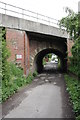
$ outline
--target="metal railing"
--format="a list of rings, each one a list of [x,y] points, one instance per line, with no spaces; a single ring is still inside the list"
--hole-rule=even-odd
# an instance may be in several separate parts
[[[12,16],[25,19],[28,20],[29,20],[41,23],[52,26],[58,27],[58,25],[59,21],[55,19],[41,14],[34,12],[33,12],[29,10],[24,9],[10,4],[5,3],[0,1],[0,13]]]

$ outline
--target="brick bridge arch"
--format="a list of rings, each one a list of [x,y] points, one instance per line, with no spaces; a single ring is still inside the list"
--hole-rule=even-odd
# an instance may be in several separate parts
[[[47,48],[47,49],[40,50],[37,54],[35,54],[33,61],[33,67],[36,71],[37,69],[37,73],[38,71],[39,73],[43,71],[43,59],[46,54],[53,53],[59,57],[61,62],[61,69],[62,71],[66,71],[67,69],[67,61],[64,54],[58,50],[56,49],[51,48]]]
[[[36,33],[38,34],[34,33],[28,33],[29,42],[30,50],[30,70],[34,71],[35,69],[39,72],[41,72],[43,70],[43,66],[42,61],[45,55],[49,53],[53,53],[55,54],[60,58],[61,62],[61,69],[64,71],[68,70],[67,69],[67,39],[53,36],[40,34]]]
[[[36,69],[38,71],[42,70],[43,66],[42,68],[42,62],[41,64],[42,59],[45,55],[49,53],[53,53],[59,56],[61,60],[62,68],[64,70],[68,69],[67,68],[67,47],[68,47],[68,51],[69,51],[71,47],[70,46],[67,46],[67,44],[70,45],[69,43],[70,43],[66,38],[62,37],[55,36],[51,35],[38,33],[26,31],[26,32],[24,31],[12,29],[6,28],[6,38],[7,44],[10,50],[11,54],[10,58],[8,59],[11,61],[19,65],[23,68],[24,72],[24,74],[28,75],[30,70],[31,71],[33,72]],[[18,59],[16,59],[16,55],[22,55],[22,58]]]

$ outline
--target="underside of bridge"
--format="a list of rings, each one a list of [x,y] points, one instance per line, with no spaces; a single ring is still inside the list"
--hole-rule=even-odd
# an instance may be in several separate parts
[[[34,72],[34,70],[37,70],[38,72],[42,72],[43,68],[43,60],[44,56],[50,53],[52,53],[58,56],[61,62],[61,69],[62,71],[66,71],[67,69],[67,49],[68,47],[68,51],[69,53],[70,46],[66,46],[70,44],[69,40],[68,42],[67,39],[68,38],[52,35],[51,35],[47,33],[47,34],[35,32],[25,31],[18,30],[6,28],[6,39],[9,50],[10,48],[11,55],[9,59],[9,61],[13,62],[17,64],[17,66],[22,67],[23,71],[24,69],[24,74],[27,75],[28,75],[30,71]],[[69,42],[68,44],[66,43]]]
[[[67,39],[65,38],[59,38],[61,37],[47,35],[35,33],[28,33],[29,40],[30,46],[30,63],[32,63],[31,66],[32,64],[33,68],[35,68],[39,73],[43,71],[43,59],[46,54],[52,53],[58,56],[61,62],[61,69],[62,71],[66,71],[67,69]]]

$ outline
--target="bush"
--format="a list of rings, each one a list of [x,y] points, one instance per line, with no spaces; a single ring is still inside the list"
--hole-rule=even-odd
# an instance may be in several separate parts
[[[46,65],[46,61],[47,60],[43,59],[43,65]]]
[[[2,96],[2,38],[1,40],[2,35],[1,32],[2,34],[2,29],[0,27],[0,102],[1,104]]]
[[[21,86],[31,83],[31,82],[33,79],[34,78],[33,75],[35,76],[38,74],[35,72],[34,73],[32,76],[31,72],[26,79],[23,75],[23,71],[22,69],[17,67],[17,66],[12,63],[10,63],[7,59],[9,58],[10,54],[9,50],[7,48],[5,37],[5,32],[6,34],[5,28],[2,28],[1,30],[2,34],[1,32],[0,36],[2,43],[2,66],[1,65],[0,68],[2,67],[2,71],[1,69],[0,72],[0,79],[2,76],[2,86],[0,86],[0,102],[2,102],[6,100],[7,99],[18,90]],[[2,97],[1,99],[1,95],[2,93]],[[1,58],[0,60],[1,62]]]
[[[80,118],[79,114],[80,116],[80,85],[78,81],[78,80],[75,79],[67,75],[65,75],[66,85],[67,83],[67,89],[69,92],[71,100],[73,104],[73,108],[75,112],[77,119]],[[79,117],[78,118],[78,116],[79,116]]]
[[[78,76],[78,71],[79,73],[78,68],[78,67],[74,65],[75,66],[70,65],[69,67],[69,71],[73,73]]]
[[[72,54],[72,57],[70,59],[71,63],[70,64],[69,70],[75,74],[78,75],[79,79],[80,77],[80,37],[78,37],[75,41],[75,42],[71,50]]]
[[[76,116],[76,120],[80,120],[80,114],[77,118]]]
[[[38,71],[34,71],[33,76],[36,77],[38,73],[36,72]]]
[[[5,101],[7,99],[19,89],[20,87],[25,85],[31,83],[33,79],[36,74],[36,73],[35,71],[34,76],[30,73],[26,79],[23,75],[23,70],[20,70],[22,69],[15,67],[17,66],[11,63],[9,64],[10,70],[10,74],[11,72],[10,77],[7,81],[7,79],[4,79],[2,82],[2,101]]]

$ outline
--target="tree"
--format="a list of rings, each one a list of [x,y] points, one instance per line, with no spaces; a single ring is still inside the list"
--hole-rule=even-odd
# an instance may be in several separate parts
[[[66,14],[67,12],[68,14],[68,15],[60,20],[59,25],[61,27],[67,28],[66,29],[67,31],[70,35],[71,39],[75,39],[78,38],[79,34],[79,14],[76,13],[72,10],[67,7],[65,9]]]
[[[77,13],[77,14],[73,12],[73,11],[68,8],[67,8],[65,9],[68,14],[67,17],[61,19],[59,24],[61,28],[62,27],[66,27],[65,28],[70,35],[71,39],[75,40],[74,41],[74,44],[71,50],[72,54],[72,57],[70,59],[71,63],[70,64],[69,70],[75,74],[79,75],[78,76],[78,79],[79,81],[75,80],[75,82],[73,78],[72,77],[72,83],[70,78],[68,78],[68,83],[69,81],[68,87],[72,88],[70,90],[70,94],[72,99],[74,111],[75,111],[76,119],[76,120],[80,120],[80,17],[80,13]]]
[[[67,7],[66,7],[65,11],[69,14],[68,15],[60,20],[59,26],[61,27],[65,27],[65,28],[70,35],[70,38],[74,40],[74,44],[71,50],[72,54],[72,56],[70,60],[71,60],[71,63],[70,70],[78,75],[78,76],[80,80],[80,25],[78,24],[80,24],[79,20],[80,16],[80,13],[76,13],[72,10]]]

